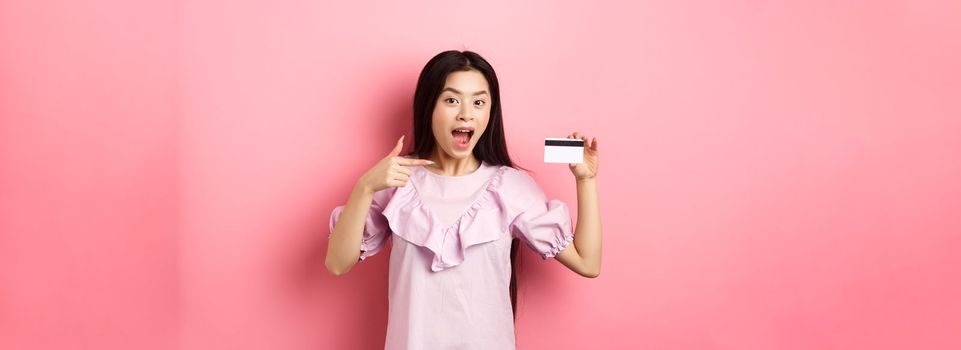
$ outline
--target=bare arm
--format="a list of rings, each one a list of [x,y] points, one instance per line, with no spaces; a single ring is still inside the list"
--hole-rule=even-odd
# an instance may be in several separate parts
[[[432,164],[429,160],[409,159],[398,156],[403,146],[403,135],[398,141],[393,150],[373,167],[362,175],[353,189],[344,210],[335,224],[328,243],[328,249],[325,261],[326,268],[333,274],[337,276],[345,274],[358,262],[365,225],[375,192],[391,187],[400,187],[405,186],[412,172],[408,167]]]
[[[601,267],[601,226],[596,185],[596,179],[578,180],[577,182],[578,211],[574,242],[557,255],[556,259],[573,271],[585,277],[593,278],[599,275]]]
[[[355,186],[342,213],[335,226],[328,242],[328,250],[325,262],[327,269],[332,273],[338,276],[347,273],[359,259],[361,242],[366,219],[373,199],[373,192],[358,182]]]
[[[600,274],[601,266],[602,234],[596,176],[598,155],[597,150],[597,139],[594,137],[592,144],[587,144],[587,137],[575,132],[572,137],[585,139],[585,148],[584,163],[571,165],[571,169],[575,176],[578,202],[578,211],[574,242],[554,257],[570,269],[584,277],[595,278]]]

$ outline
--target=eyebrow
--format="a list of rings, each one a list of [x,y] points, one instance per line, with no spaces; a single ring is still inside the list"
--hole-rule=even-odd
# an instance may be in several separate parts
[[[452,92],[459,95],[463,95],[463,93],[453,88],[449,87],[445,87],[441,92],[447,91],[451,91]],[[482,90],[482,91],[476,92],[471,96],[476,96],[485,94],[489,94],[486,90]]]

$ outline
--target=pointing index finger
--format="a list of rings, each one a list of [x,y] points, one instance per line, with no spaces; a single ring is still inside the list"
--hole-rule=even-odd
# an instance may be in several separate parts
[[[434,164],[434,162],[429,160],[421,159],[410,159],[404,158],[399,160],[398,159],[398,164],[402,165],[413,166],[418,166]]]

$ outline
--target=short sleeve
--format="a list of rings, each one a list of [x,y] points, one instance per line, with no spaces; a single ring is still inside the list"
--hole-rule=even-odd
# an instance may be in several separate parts
[[[526,194],[531,197],[531,204],[518,215],[514,219],[511,224],[511,231],[513,236],[519,239],[532,249],[539,253],[545,260],[553,257],[564,249],[572,242],[574,238],[569,210],[564,202],[557,200],[548,200],[541,190],[534,185]]]
[[[387,189],[374,193],[374,199],[371,204],[366,220],[360,246],[361,253],[358,260],[363,260],[378,253],[386,244],[391,233],[388,221],[382,212],[384,207],[389,199],[390,194]],[[331,236],[335,225],[343,212],[345,205],[334,207],[329,222],[329,232],[328,239]]]

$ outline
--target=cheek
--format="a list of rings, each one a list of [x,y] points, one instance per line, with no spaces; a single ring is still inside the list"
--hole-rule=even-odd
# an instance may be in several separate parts
[[[436,126],[442,126],[447,124],[456,117],[456,111],[452,112],[450,108],[443,106],[437,105],[433,111],[432,116],[432,124]]]
[[[441,141],[440,140],[444,139],[445,135],[440,131],[444,128],[438,125],[436,123],[432,129],[432,130],[435,140]]]
[[[486,132],[490,122],[489,115],[485,115],[481,121],[480,122],[478,126],[480,128],[485,132]]]
[[[435,130],[435,131],[440,127],[442,127],[444,123],[444,119],[443,114],[440,108],[440,107],[434,109],[432,116],[432,120],[431,122],[432,126]]]

